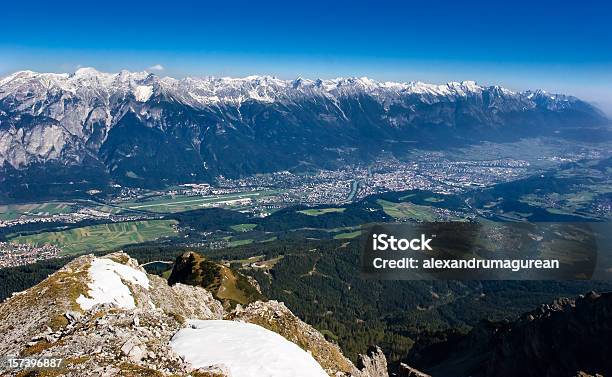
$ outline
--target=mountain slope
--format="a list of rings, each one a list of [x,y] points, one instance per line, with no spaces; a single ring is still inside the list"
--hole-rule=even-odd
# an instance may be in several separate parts
[[[493,376],[497,377],[514,376],[548,376],[609,375],[612,371],[612,361],[609,356],[611,352],[609,339],[612,335],[612,293],[599,294],[593,292],[575,299],[560,299],[525,314],[515,321],[502,323],[494,322],[483,322],[464,337],[444,344],[439,344],[424,353],[423,359],[420,363],[421,368],[435,376]]]
[[[253,302],[264,298],[257,288],[251,284],[246,276],[223,265],[209,260],[194,252],[187,252],[176,258],[168,283],[171,285],[178,283],[200,286],[212,293],[214,297],[224,303],[225,308],[233,307],[237,304],[249,304]]]
[[[162,78],[145,72],[108,74],[86,68],[69,75],[22,71],[0,80],[0,162],[5,190],[14,193],[29,183],[27,171],[43,173],[56,184],[70,181],[102,186],[111,182],[135,186],[158,186],[180,182],[209,180],[218,175],[235,176],[289,169],[332,168],[348,163],[363,161],[385,150],[401,153],[415,146],[445,146],[491,139],[499,140],[550,133],[563,126],[586,126],[608,122],[600,111],[577,98],[538,91],[516,93],[497,86],[484,87],[471,82],[442,84],[376,82],[366,78],[340,78],[332,80],[281,80],[271,77],[254,76],[241,79],[225,78]]]
[[[267,377],[288,375],[321,376],[387,377],[386,360],[380,351],[371,356],[363,356],[364,364],[374,368],[359,370],[319,333],[301,321],[279,302],[257,302],[246,308],[238,307],[236,311],[226,312],[220,303],[205,289],[177,283],[170,287],[161,277],[146,274],[136,261],[123,253],[114,253],[100,258],[89,255],[77,258],[39,284],[8,299],[0,305],[0,352],[8,357],[62,358],[61,368],[44,369],[49,375],[84,376],[96,375],[115,376],[251,376],[254,371],[264,371]],[[279,333],[257,323],[263,313],[277,313],[267,321],[281,320],[289,326]],[[1,363],[0,375],[27,375],[33,371],[11,369],[8,363]],[[261,353],[267,348],[253,349],[256,344],[265,344],[277,353]],[[330,358],[328,353],[319,350],[336,350],[336,359]],[[223,342],[209,336],[214,333],[223,338]],[[241,338],[248,329],[251,337]],[[295,334],[302,329],[310,329],[303,334]],[[242,357],[247,355],[258,356],[250,358]],[[205,335],[199,331],[207,328]]]

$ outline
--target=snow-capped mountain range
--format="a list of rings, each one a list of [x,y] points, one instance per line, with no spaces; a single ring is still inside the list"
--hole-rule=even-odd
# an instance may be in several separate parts
[[[605,118],[596,108],[574,97],[537,91],[514,92],[498,86],[481,86],[472,81],[456,82],[440,85],[412,82],[406,83],[380,82],[365,78],[340,78],[328,80],[282,80],[268,76],[251,76],[243,78],[192,78],[176,79],[143,72],[101,73],[92,68],[82,68],[71,74],[39,73],[28,71],[17,72],[0,80],[0,165],[7,176],[19,175],[26,182],[29,169],[44,167],[46,171],[61,168],[61,174],[79,178],[83,167],[96,176],[126,184],[155,185],[210,178],[219,175],[233,176],[293,168],[298,166],[327,167],[368,158],[383,149],[417,142],[444,145],[548,132],[557,127],[589,125],[604,122]]]
[[[299,78],[292,80],[283,80],[270,76],[249,76],[244,78],[214,77],[176,79],[168,77],[160,77],[152,73],[122,71],[115,74],[99,72],[92,68],[81,68],[72,74],[40,73],[29,71],[19,71],[0,80],[0,101],[10,97],[20,103],[14,108],[40,115],[44,114],[60,116],[66,110],[52,105],[60,100],[78,99],[91,107],[102,105],[113,106],[113,100],[133,99],[139,102],[146,102],[155,96],[166,96],[186,105],[202,108],[216,104],[238,106],[247,101],[270,102],[284,102],[311,97],[323,97],[333,100],[346,96],[367,94],[388,105],[401,102],[407,96],[416,96],[425,103],[435,103],[443,99],[454,99],[491,92],[502,98],[520,100],[525,109],[535,107],[537,99],[546,99],[551,110],[569,107],[579,99],[570,96],[550,94],[540,90],[516,93],[500,86],[483,87],[473,81],[453,82],[441,85],[418,82],[378,82],[365,77],[357,78],[353,77],[324,80],[314,80]]]

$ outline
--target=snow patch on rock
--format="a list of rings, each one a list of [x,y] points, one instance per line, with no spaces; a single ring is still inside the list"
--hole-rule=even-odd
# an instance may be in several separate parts
[[[145,102],[149,100],[153,93],[153,89],[152,86],[137,86],[135,90],[134,91],[134,95],[137,101],[141,102]]]
[[[291,342],[276,333],[254,324],[224,320],[190,320],[188,328],[182,329],[175,334],[171,341],[171,348],[196,368],[203,368],[215,365],[223,365],[228,368],[233,377],[327,377],[326,373],[310,354]]]
[[[81,295],[76,300],[83,310],[90,310],[94,305],[108,303],[124,309],[131,309],[135,308],[135,304],[133,296],[129,288],[124,282],[125,281],[141,286],[147,290],[149,287],[149,280],[145,273],[141,271],[106,258],[95,258],[91,263],[89,270],[90,281],[88,285],[89,288],[88,297]]]

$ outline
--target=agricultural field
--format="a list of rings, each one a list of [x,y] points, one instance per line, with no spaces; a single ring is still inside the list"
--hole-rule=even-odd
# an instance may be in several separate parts
[[[419,205],[407,202],[396,203],[380,199],[376,202],[383,207],[383,211],[388,215],[398,219],[409,219],[425,221],[435,221],[436,217],[435,213],[431,207],[427,206]]]
[[[344,212],[347,208],[328,207],[330,208],[323,208],[311,209],[296,211],[300,213],[311,216],[317,216],[329,213],[340,213]]]
[[[131,244],[155,240],[164,237],[176,236],[176,220],[150,220],[148,221],[140,221],[104,224],[84,227],[54,232],[44,232],[32,235],[9,238],[10,242],[30,244],[37,246],[45,244],[52,244],[61,248],[64,254],[83,253],[87,252],[113,250]]]
[[[43,203],[16,204],[0,205],[0,220],[12,220],[20,218],[22,216],[46,216],[55,214],[68,213],[73,212],[74,207],[74,203],[64,202],[45,202]]]
[[[252,239],[243,239],[239,240],[233,240],[229,241],[228,246],[229,247],[234,247],[246,245],[253,243],[255,241]]]
[[[243,224],[238,224],[230,226],[231,229],[237,232],[247,232],[253,230],[257,225],[258,224],[245,223]]]
[[[258,255],[249,257],[246,258],[230,260],[226,260],[222,261],[225,265],[229,267],[231,264],[236,263],[240,264],[242,268],[243,267],[249,265],[249,264],[262,261],[266,257],[263,255]]]
[[[549,212],[555,214],[569,214],[586,218],[593,218],[587,215],[592,212],[593,205],[606,200],[605,197],[612,189],[612,187],[606,187],[602,185],[602,187],[591,187],[583,185],[584,190],[580,191],[561,193],[552,192],[538,195],[533,193],[522,195],[519,199],[520,202],[533,206],[544,208]]]
[[[120,214],[129,214],[132,212],[127,209],[120,208],[120,207],[102,204],[91,204],[91,203],[85,206],[89,208],[102,212],[113,214],[115,215]]]

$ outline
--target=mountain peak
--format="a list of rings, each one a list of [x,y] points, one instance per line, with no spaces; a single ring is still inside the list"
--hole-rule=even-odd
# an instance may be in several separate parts
[[[74,73],[75,76],[96,76],[102,73],[92,67],[79,67]]]

